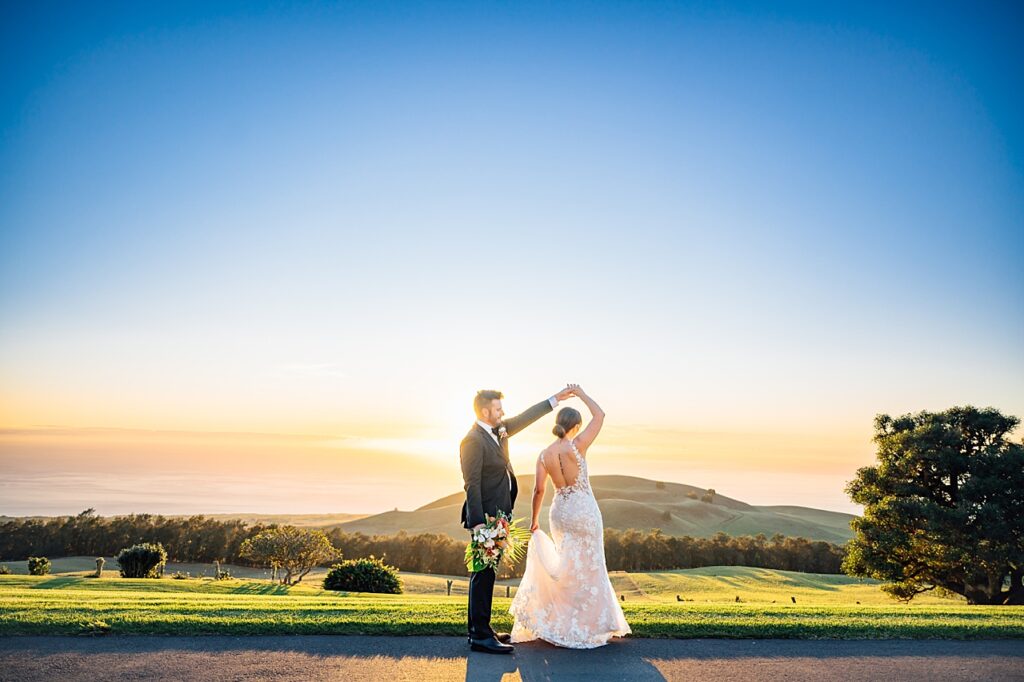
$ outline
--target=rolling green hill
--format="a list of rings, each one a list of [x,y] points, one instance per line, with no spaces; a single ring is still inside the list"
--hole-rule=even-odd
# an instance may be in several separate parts
[[[599,475],[591,477],[591,484],[601,509],[606,528],[647,530],[660,527],[666,534],[709,537],[720,531],[733,535],[780,534],[827,541],[841,544],[853,536],[848,524],[853,515],[796,506],[755,506],[717,494],[711,504],[696,499],[706,491],[692,486],[628,476]],[[402,530],[412,533],[430,532],[445,533],[461,540],[466,536],[459,522],[464,493],[459,492],[436,500],[413,511],[392,511],[338,524],[345,531],[372,534],[392,534]],[[520,491],[514,511],[515,516],[529,520],[533,475],[517,476]],[[547,517],[553,491],[549,484],[541,514],[541,526],[547,530]]]
[[[706,537],[722,532],[732,535],[782,534],[842,544],[853,536],[848,524],[854,517],[849,514],[798,506],[755,506],[721,495],[716,495],[712,503],[699,501],[704,489],[682,484],[621,475],[598,475],[591,477],[591,484],[602,512],[605,527],[621,530],[632,528],[643,531],[659,528],[668,535]],[[459,521],[464,495],[461,491],[435,500],[412,511],[391,511],[372,515],[344,513],[314,514],[260,514],[256,513],[206,514],[208,518],[223,520],[238,519],[250,524],[271,523],[324,528],[340,527],[343,531],[390,535],[403,530],[411,534],[430,532],[447,534],[459,540],[466,538]],[[517,518],[529,519],[533,475],[517,476],[520,491],[514,513]],[[541,514],[541,526],[548,531],[548,509],[554,493],[549,484]]]

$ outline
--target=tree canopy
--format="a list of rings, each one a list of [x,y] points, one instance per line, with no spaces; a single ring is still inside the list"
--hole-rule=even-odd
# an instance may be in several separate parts
[[[281,581],[285,585],[297,584],[311,570],[321,563],[338,558],[339,552],[322,531],[285,526],[265,530],[244,541],[240,549],[240,555],[261,564],[285,571]]]
[[[893,418],[887,415],[876,416],[874,441],[877,446],[877,465],[861,468],[846,490],[854,501],[864,506],[864,514],[851,523],[856,535],[849,545],[843,566],[847,573],[888,581],[882,588],[897,598],[908,601],[923,591],[939,588],[964,596],[971,604],[1024,604],[1024,446],[1007,438],[1021,420],[992,408],[980,409],[968,406]]]

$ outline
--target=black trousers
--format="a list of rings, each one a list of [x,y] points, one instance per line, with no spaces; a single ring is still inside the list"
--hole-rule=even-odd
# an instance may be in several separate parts
[[[493,568],[488,568],[471,574],[469,582],[468,613],[468,633],[471,638],[478,639],[484,639],[495,634],[490,624],[494,583],[496,576]]]

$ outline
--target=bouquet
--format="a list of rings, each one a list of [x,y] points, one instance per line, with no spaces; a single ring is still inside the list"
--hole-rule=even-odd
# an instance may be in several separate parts
[[[514,564],[522,557],[530,538],[529,530],[518,526],[518,520],[513,521],[511,516],[500,510],[496,516],[485,515],[486,521],[485,525],[471,531],[471,540],[466,547],[465,558],[466,565],[470,572],[476,572],[489,568],[496,568],[504,557]]]

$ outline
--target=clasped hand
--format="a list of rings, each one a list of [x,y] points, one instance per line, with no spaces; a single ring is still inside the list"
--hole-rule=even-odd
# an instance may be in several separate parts
[[[570,383],[566,387],[555,394],[556,399],[560,402],[569,398],[570,397],[580,397],[584,392],[578,384]]]

